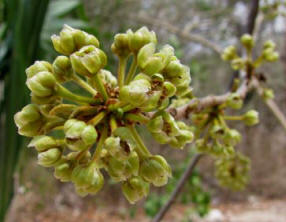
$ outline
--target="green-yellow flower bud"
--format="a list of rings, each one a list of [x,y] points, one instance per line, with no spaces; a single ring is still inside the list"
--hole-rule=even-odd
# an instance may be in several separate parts
[[[99,43],[96,37],[85,32],[80,30],[74,29],[67,25],[64,25],[64,27],[61,32],[59,36],[55,35],[51,37],[55,50],[60,53],[64,55],[69,55],[79,50],[83,47],[89,45],[96,46],[94,47],[99,47]]]
[[[62,82],[60,83],[67,81],[71,79],[73,73],[73,69],[72,68],[71,63],[68,57],[64,56],[58,56],[53,63],[53,73],[58,82]]]
[[[87,193],[96,194],[102,187],[104,183],[104,179],[103,176],[95,163],[90,163],[92,164],[84,165],[79,165],[74,168],[72,172],[71,179],[72,181],[76,186],[78,188],[84,189]]]
[[[229,47],[225,48],[222,54],[222,59],[226,61],[230,61],[238,57],[236,48],[233,46],[227,46]]]
[[[269,62],[274,62],[278,60],[279,59],[279,55],[278,52],[274,51],[274,49],[272,48],[268,48],[264,50],[263,49],[262,55],[265,60]]]
[[[237,59],[233,59],[231,63],[232,68],[235,70],[239,70],[244,68],[245,64],[243,59],[241,58],[235,58]]]
[[[52,148],[46,151],[42,152],[41,151],[38,155],[38,164],[45,167],[49,167],[54,166],[61,157],[62,153],[60,149],[56,148]]]
[[[227,130],[225,135],[223,139],[224,143],[231,145],[235,145],[240,142],[241,138],[241,135],[237,130],[233,129],[229,129],[231,130]]]
[[[146,181],[153,184],[155,186],[161,186],[165,185],[168,181],[168,178],[171,177],[171,169],[169,165],[165,159],[161,156],[159,155],[155,155],[147,158],[143,160],[142,161],[140,169],[140,176]]]
[[[129,202],[129,203],[133,204],[138,201],[144,197],[148,195],[149,191],[149,183],[148,183],[144,181],[139,177],[133,177],[128,180],[122,183],[122,191],[124,195]]]
[[[273,99],[274,97],[274,93],[272,89],[267,89],[267,88],[263,90],[263,99],[268,100],[269,99]]]
[[[85,46],[80,49],[80,50],[76,52],[71,55],[71,61],[73,69],[79,74],[84,76],[91,77],[93,76],[101,69],[107,64],[107,58],[105,53],[101,50],[95,47],[96,46],[88,45],[90,46]]]
[[[135,32],[131,31],[133,30],[128,30],[127,33],[129,44],[129,48],[132,52],[136,53],[145,45],[149,43],[157,43],[157,40],[155,32],[147,30],[149,29],[145,27],[143,27],[141,28]]]
[[[113,45],[112,43],[111,48],[112,52],[120,57],[125,57],[129,55],[130,54],[129,43],[128,35],[124,33],[125,34],[121,33],[115,35]]]
[[[254,110],[251,110],[247,112],[243,115],[243,122],[247,125],[249,126],[257,124],[259,121],[259,114],[258,112]]]
[[[240,109],[242,107],[243,103],[243,102],[240,96],[238,95],[240,94],[235,93],[231,93],[228,97],[226,103],[227,106],[233,109]]]
[[[241,38],[240,40],[242,44],[247,50],[251,50],[254,46],[254,41],[252,36],[248,34],[244,34]]]
[[[60,160],[60,162],[55,167],[54,174],[55,178],[59,179],[62,182],[66,182],[71,180],[71,176],[73,169],[71,161],[64,160]]]
[[[37,74],[37,73],[45,71],[50,72],[52,72],[52,65],[49,63],[45,61],[36,61],[36,62],[25,70],[27,77],[28,78],[30,78]]]
[[[274,43],[272,40],[269,40],[265,42],[263,46],[264,51],[265,49],[269,49],[270,48],[274,50],[276,47],[275,41]]]
[[[98,134],[97,134],[96,130],[93,126],[89,125],[88,126],[85,122],[74,119],[71,119],[65,122],[64,126],[65,138],[67,146],[72,150],[76,151],[80,151],[90,147],[91,146],[96,142]]]
[[[111,88],[115,88],[117,85],[117,79],[111,72],[107,70],[101,69],[97,74],[102,81],[104,85],[106,85],[110,87]]]
[[[41,135],[42,136],[38,136],[34,137],[28,145],[28,147],[32,147],[36,149],[37,151],[42,152],[49,149],[58,147],[58,143],[57,142],[53,137],[49,136],[45,136]]]
[[[38,106],[34,104],[30,104],[26,106],[21,110],[21,111],[15,114],[14,119],[16,124],[18,128],[18,133],[25,136],[30,137],[36,136],[41,134],[42,128],[45,124],[45,120],[42,115]]]
[[[176,88],[172,83],[165,81],[163,84],[163,95],[169,97],[170,97],[174,96],[176,92]]]

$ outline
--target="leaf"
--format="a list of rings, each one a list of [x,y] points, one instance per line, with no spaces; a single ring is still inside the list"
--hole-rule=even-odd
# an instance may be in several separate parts
[[[48,10],[48,17],[60,17],[68,14],[76,8],[81,4],[79,0],[59,0],[51,3]]]

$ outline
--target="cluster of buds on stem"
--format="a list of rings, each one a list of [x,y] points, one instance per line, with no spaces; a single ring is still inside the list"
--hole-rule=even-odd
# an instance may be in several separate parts
[[[36,149],[38,153],[38,162],[41,166],[54,168],[54,176],[62,182],[72,182],[80,195],[95,194],[101,189],[104,183],[103,169],[107,172],[113,181],[121,183],[123,193],[130,203],[134,203],[148,194],[150,185],[159,186],[165,185],[172,174],[170,166],[162,155],[153,155],[145,145],[137,131],[136,125],[146,125],[151,134],[161,143],[169,144],[177,148],[182,148],[194,138],[191,130],[185,123],[175,121],[172,116],[164,111],[170,105],[170,99],[190,97],[191,93],[189,85],[191,81],[189,69],[180,63],[174,54],[174,49],[168,45],[164,46],[160,51],[156,52],[156,45],[157,41],[155,33],[144,27],[134,32],[130,29],[125,33],[117,34],[111,47],[113,53],[117,55],[119,59],[117,78],[110,72],[104,69],[107,63],[107,57],[104,51],[100,49],[99,42],[96,37],[85,32],[65,25],[59,35],[52,35],[52,41],[55,49],[60,55],[51,63],[44,61],[37,61],[26,70],[27,78],[27,85],[31,92],[31,103],[15,115],[15,121],[20,135],[33,138],[28,146]],[[66,88],[66,82],[73,82],[87,92],[83,94],[75,93]],[[130,59],[132,63],[127,72],[127,64]],[[149,112],[156,113],[151,120]]]

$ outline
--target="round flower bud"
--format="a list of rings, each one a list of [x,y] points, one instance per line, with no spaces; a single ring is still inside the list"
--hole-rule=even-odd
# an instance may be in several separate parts
[[[92,164],[84,165],[78,165],[73,169],[71,177],[72,182],[76,185],[77,188],[81,188],[82,189],[87,193],[96,194],[102,187],[104,183],[104,179],[100,171],[95,163],[90,163]]]
[[[243,122],[247,125],[249,126],[257,124],[259,121],[259,114],[258,112],[254,110],[251,110],[247,112],[243,115]]]
[[[149,29],[145,27],[143,27],[141,28],[135,32],[131,31],[133,30],[128,30],[127,33],[129,44],[129,48],[132,52],[136,53],[145,45],[149,43],[157,43],[157,40],[155,32],[147,30]]]
[[[128,180],[122,183],[122,191],[124,195],[129,202],[129,203],[133,204],[138,201],[144,197],[148,195],[149,191],[149,183],[148,183],[144,181],[139,177],[133,177]]]
[[[117,79],[111,72],[107,70],[101,69],[97,74],[102,81],[104,85],[106,85],[110,87],[111,88],[115,88],[117,85]]]
[[[112,52],[120,57],[126,57],[130,54],[129,43],[128,36],[129,35],[120,33],[115,35],[113,45],[112,43],[111,48]]]
[[[89,45],[96,46],[94,47],[99,47],[99,43],[96,37],[85,32],[80,30],[74,29],[67,25],[64,25],[64,27],[61,32],[59,36],[56,35],[52,35],[51,39],[52,39],[53,44],[56,51],[64,55],[69,55],[79,50],[83,47]]]
[[[225,135],[226,131],[224,127],[220,124],[217,122],[215,122],[212,126],[210,130],[210,135],[215,139],[221,138]]]
[[[72,68],[71,63],[68,57],[64,56],[58,56],[53,63],[53,73],[58,82],[62,82],[60,83],[67,81],[71,79],[73,73],[73,69]]]
[[[56,80],[52,73],[44,71],[42,72],[41,72],[28,79],[26,83],[28,87],[32,92],[35,96],[42,97],[46,97],[51,96],[55,93],[56,81]]]
[[[34,104],[30,104],[26,106],[21,110],[21,111],[15,114],[14,119],[16,124],[18,128],[18,133],[25,136],[30,137],[36,136],[40,134],[41,134],[41,130],[44,125],[45,125],[45,121],[42,115],[38,106]]]
[[[157,133],[162,131],[163,130],[164,122],[163,118],[162,116],[158,116],[154,118],[153,118],[149,121],[147,126],[148,130],[152,133]]]
[[[240,133],[237,130],[233,129],[229,129],[231,130],[227,130],[226,133],[223,138],[224,143],[231,145],[235,145],[240,142],[241,138],[241,137]]]
[[[138,107],[138,108],[145,104],[148,100],[149,98],[148,93],[149,93],[151,89],[151,85],[149,81],[142,79],[138,80],[133,80],[129,85],[125,85],[125,86],[121,88],[119,97],[121,100],[131,104],[132,105]]]
[[[254,45],[254,41],[252,36],[248,34],[244,34],[241,38],[240,40],[243,45],[247,50],[251,50],[252,49]]]
[[[238,95],[240,94],[235,93],[231,93],[228,97],[226,103],[227,106],[233,109],[240,109],[242,107],[243,103],[243,102],[240,96]]]
[[[45,167],[49,167],[54,166],[61,157],[62,153],[60,149],[56,148],[52,148],[46,151],[42,152],[41,151],[38,155],[38,164]]]
[[[66,182],[71,180],[72,171],[73,171],[72,163],[70,161],[64,160],[60,160],[60,162],[55,167],[54,174],[55,178],[59,179],[62,182]]]
[[[49,149],[58,147],[57,141],[52,137],[48,136],[40,135],[42,136],[38,136],[34,137],[28,145],[28,147],[32,147],[36,149],[37,151],[42,152]]]
[[[130,148],[129,144],[125,141],[119,139],[121,138],[117,137],[108,137],[105,141],[105,147],[112,156],[120,160],[126,160],[130,154],[131,151]]]
[[[265,60],[269,62],[274,62],[278,60],[279,59],[279,55],[277,51],[276,53],[273,48],[268,48],[264,50],[263,49],[262,55]]]
[[[225,48],[222,54],[222,59],[226,61],[230,61],[238,57],[236,48],[233,46],[227,46],[229,47]]]
[[[264,89],[263,92],[263,98],[266,100],[275,98],[274,97],[274,93],[272,89]]]
[[[88,126],[85,122],[74,119],[69,119],[64,125],[64,130],[66,143],[68,147],[72,150],[76,151],[80,151],[86,149],[91,146],[96,142],[98,134],[97,134],[96,130],[93,126],[89,125]]]
[[[155,186],[161,186],[165,185],[168,181],[168,178],[171,177],[171,169],[169,165],[165,159],[161,156],[159,155],[155,155],[147,158],[143,160],[142,161],[140,168],[140,176],[146,181],[153,184]]]
[[[269,40],[265,42],[263,46],[264,51],[266,49],[270,49],[268,48],[272,49],[275,49],[276,48],[276,44],[271,40]]]
[[[104,52],[101,50],[95,47],[90,45],[91,46],[86,46],[82,48],[78,51],[72,54],[70,58],[71,58],[71,61],[73,69],[79,74],[84,76],[91,77],[93,76],[101,69],[107,64],[107,58]]]
[[[176,91],[176,87],[171,83],[166,81],[163,83],[163,95],[168,96],[166,97],[171,97],[175,95]]]
[[[45,71],[50,72],[52,72],[52,65],[49,63],[45,61],[36,61],[36,62],[25,70],[27,77],[28,78],[30,78],[37,74],[37,73]]]
[[[235,70],[243,69],[245,64],[243,59],[241,58],[235,58],[237,59],[233,59],[231,63],[232,68]]]

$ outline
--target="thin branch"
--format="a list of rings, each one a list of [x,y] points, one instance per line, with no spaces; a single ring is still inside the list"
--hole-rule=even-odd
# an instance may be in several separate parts
[[[253,34],[255,28],[256,20],[259,10],[259,0],[252,0],[251,5],[251,6],[248,16],[246,28],[245,32],[249,34]]]
[[[182,190],[188,178],[189,178],[193,171],[195,167],[196,166],[203,155],[204,154],[196,154],[190,161],[184,173],[181,177],[175,189],[172,193],[168,201],[167,202],[160,210],[153,220],[153,222],[157,222],[161,221],[169,209],[170,207],[175,201],[177,197]]]
[[[201,45],[211,49],[215,52],[219,54],[221,54],[222,50],[221,48],[212,42],[205,38],[199,35],[195,34],[188,33],[181,29],[171,24],[161,20],[161,19],[152,18],[152,17],[142,14],[138,15],[136,15],[132,16],[132,18],[140,22],[142,22],[146,24],[153,25],[158,27],[162,27],[168,31],[173,33],[179,36],[184,39],[201,44]]]
[[[263,101],[265,102],[265,103],[272,112],[277,119],[283,127],[286,132],[286,118],[285,116],[273,99],[268,99]],[[258,81],[254,81],[255,88],[258,94],[262,97],[263,97],[263,90]]]

